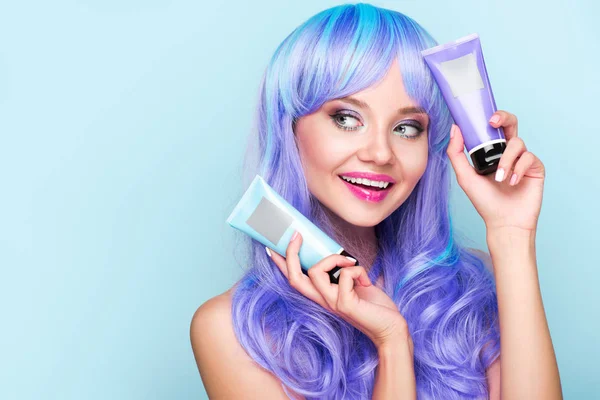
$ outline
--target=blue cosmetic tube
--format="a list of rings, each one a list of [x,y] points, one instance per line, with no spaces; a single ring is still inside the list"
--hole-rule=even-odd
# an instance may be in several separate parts
[[[298,231],[302,235],[303,241],[299,251],[299,259],[304,275],[315,264],[329,255],[338,254],[355,259],[338,244],[277,193],[260,175],[256,175],[238,203],[227,219],[229,225],[241,231],[285,257],[286,251],[294,231]],[[338,283],[341,267],[336,266],[328,272],[331,283]],[[357,259],[355,266],[359,263]]]

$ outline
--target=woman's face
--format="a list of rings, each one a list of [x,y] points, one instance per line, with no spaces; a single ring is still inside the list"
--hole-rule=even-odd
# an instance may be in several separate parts
[[[387,75],[377,84],[346,98],[328,101],[317,111],[298,119],[295,126],[295,136],[309,190],[328,209],[352,225],[365,227],[374,226],[386,218],[406,200],[425,171],[428,157],[428,142],[427,133],[429,121],[427,114],[412,102],[405,90],[397,61],[395,61]],[[386,176],[372,177],[377,181],[395,182],[382,191],[371,190],[363,186],[346,182],[341,178],[354,173],[384,174]]]

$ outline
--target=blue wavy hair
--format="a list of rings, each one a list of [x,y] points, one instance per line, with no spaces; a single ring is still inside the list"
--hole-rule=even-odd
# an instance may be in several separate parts
[[[294,138],[293,125],[296,119],[316,111],[327,101],[346,96],[365,89],[382,79],[394,60],[398,59],[407,94],[429,114],[429,157],[425,172],[406,201],[375,228],[379,252],[368,274],[373,282],[383,274],[385,292],[392,298],[407,321],[414,344],[414,364],[419,399],[445,399],[488,398],[486,370],[499,355],[500,345],[496,289],[492,274],[480,257],[458,242],[449,211],[450,171],[446,154],[452,117],[419,51],[438,44],[423,27],[404,14],[364,3],[339,5],[320,12],[297,27],[277,48],[262,78],[257,111],[245,161],[246,183],[258,172],[284,198],[325,232],[336,238],[335,229],[326,217],[322,206],[308,190]],[[233,291],[232,312],[234,331],[241,345],[257,363],[280,379],[285,390],[289,388],[309,399],[371,399],[378,358],[375,346],[362,332],[290,287],[286,278],[267,256],[263,244],[243,236],[244,274]]]

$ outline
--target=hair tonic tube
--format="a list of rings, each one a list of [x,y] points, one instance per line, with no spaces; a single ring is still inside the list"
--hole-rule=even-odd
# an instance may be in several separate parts
[[[256,175],[238,203],[227,219],[228,224],[241,231],[285,257],[286,250],[294,231],[298,230],[304,239],[299,251],[299,260],[305,274],[307,270],[322,259],[332,254],[338,254],[354,258],[332,239],[277,193],[260,175]],[[334,267],[329,273],[331,283],[338,283],[341,267]],[[359,265],[357,260],[354,265]]]
[[[437,46],[421,51],[425,61],[432,72],[447,104],[453,118],[463,134],[465,145],[477,173],[485,175],[495,172],[498,166],[498,162],[506,147],[506,139],[502,128],[493,128],[488,121],[497,109],[488,76],[478,34],[474,33],[451,42]]]

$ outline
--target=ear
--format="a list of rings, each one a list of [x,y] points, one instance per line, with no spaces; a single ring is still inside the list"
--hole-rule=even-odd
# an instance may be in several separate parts
[[[294,142],[297,150],[299,153],[298,138],[297,140],[296,128],[296,124],[298,120],[297,116],[296,118],[295,116],[292,121],[292,127]]]

